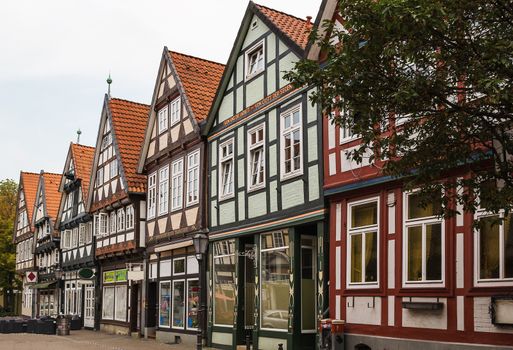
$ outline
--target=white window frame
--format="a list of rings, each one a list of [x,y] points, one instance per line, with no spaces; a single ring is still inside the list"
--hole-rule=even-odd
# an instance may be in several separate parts
[[[432,216],[413,219],[408,219],[408,211],[409,195],[415,194],[419,190],[415,190],[411,191],[403,191],[403,211],[402,215],[403,219],[402,236],[402,284],[403,288],[441,288],[445,287],[446,249],[445,221],[437,216]],[[426,270],[426,226],[430,224],[435,224],[440,222],[441,226],[441,280],[435,281],[425,280]],[[408,271],[408,233],[407,228],[414,226],[422,226],[422,256],[423,281],[407,281]]]
[[[126,322],[127,320],[128,306],[127,306],[129,298],[129,294],[128,285],[126,284],[120,284],[113,286],[115,287],[114,302],[114,317],[113,319],[117,321]],[[124,318],[117,318],[116,312],[117,314],[118,298],[118,289],[120,289],[123,288],[125,289],[124,311]]]
[[[173,161],[171,165],[172,180],[171,181],[171,211],[174,211],[182,209],[183,205],[183,158],[180,158]],[[176,198],[176,203],[174,202]]]
[[[265,47],[265,40],[262,40],[257,43],[245,51],[245,80],[248,80],[256,76],[265,71],[266,58]],[[252,72],[249,71],[250,67],[250,58],[252,55],[261,50],[262,52],[262,67],[258,67],[258,62],[256,63],[257,67],[256,71]]]
[[[281,131],[280,140],[280,179],[284,180],[298,176],[303,175],[303,161],[304,157],[303,144],[304,140],[303,129],[303,119],[302,106],[300,102],[292,107],[286,110],[280,114],[280,127]],[[297,130],[299,130],[300,138],[300,161],[299,168],[291,171],[287,173],[285,171],[285,134],[293,134]],[[293,115],[295,111],[299,111],[299,115],[300,119],[298,125],[293,124]],[[285,129],[285,123],[284,121],[287,116],[291,116],[291,126]],[[293,156],[291,159],[291,164],[293,164]],[[291,155],[293,154],[293,150],[291,150]]]
[[[265,123],[260,123],[260,124],[248,130],[247,135],[247,148],[249,153],[249,157],[247,159],[247,183],[248,191],[258,190],[265,187],[266,175],[266,159],[265,155],[266,145],[266,140]],[[252,184],[253,175],[253,151],[261,147],[261,161],[263,165],[263,174],[261,183]],[[258,135],[259,130],[262,130],[262,139],[253,144],[251,142],[251,138],[252,134],[256,133]]]
[[[187,302],[186,297],[187,299],[187,293],[186,286],[187,288],[186,280],[182,278],[183,279],[177,279],[171,280],[171,284],[172,288],[171,290],[172,304],[171,312],[170,323],[172,329],[185,329],[186,323]],[[183,282],[184,288],[184,307],[183,318],[184,326],[182,327],[174,326],[173,323],[173,317],[174,319],[173,310],[175,305],[174,304],[174,296],[173,296],[175,288],[174,289],[175,283],[180,283],[178,282]]]
[[[93,222],[91,221],[86,224],[87,225],[86,234],[86,244],[92,243],[93,239]]]
[[[220,144],[219,149],[219,171],[218,169],[219,177],[219,199],[220,201],[234,197],[235,177],[235,171],[234,166],[235,164],[234,159],[235,147],[234,140],[235,139],[231,138],[225,141]],[[232,163],[230,168],[231,174],[230,178],[231,180],[231,191],[225,193],[224,190],[225,186],[224,166],[222,166],[226,163]],[[232,153],[226,156],[223,156],[223,148],[228,146],[231,144],[232,146]]]
[[[157,173],[156,171],[154,172],[148,176],[148,190],[147,211],[147,215],[148,219],[151,219],[155,218],[156,214],[156,181]]]
[[[76,248],[78,247],[79,237],[79,231],[78,227],[76,227],[72,229],[72,235],[71,244],[71,248]]]
[[[178,276],[185,275],[186,273],[186,258],[184,257],[180,257],[178,258],[174,258],[172,261],[172,268],[173,276]],[[178,260],[182,260],[184,265],[184,272],[175,272],[175,261],[180,261]]]
[[[99,227],[98,234],[101,236],[105,236],[109,234],[109,230],[108,215],[107,213],[100,213],[99,216]]]
[[[109,167],[110,177],[111,179],[117,176],[118,176],[119,173],[118,162],[117,158],[115,158],[109,163]]]
[[[168,213],[169,207],[169,165],[164,165],[166,166],[161,167],[158,172],[159,176],[159,181],[157,197],[158,197],[158,205],[157,203],[158,211],[158,216],[164,215]]]
[[[97,170],[96,175],[96,179],[95,183],[96,187],[101,187],[99,186],[103,185],[104,177],[104,172],[103,167],[101,167]]]
[[[473,238],[474,240],[474,286],[479,287],[504,287],[513,286],[513,278],[505,278],[504,275],[505,260],[504,253],[505,248],[504,233],[504,222],[502,221],[499,225],[499,270],[500,268],[499,278],[493,279],[480,279],[480,232],[477,226],[474,230]],[[504,218],[504,211],[502,210],[497,214],[491,213],[483,209],[478,209],[474,216],[474,220],[479,220],[488,217],[495,217]]]
[[[78,245],[81,246],[85,244],[86,240],[86,224],[82,223],[80,223],[79,226],[79,234]]]
[[[347,289],[356,289],[379,288],[380,284],[380,215],[380,202],[379,197],[372,197],[360,200],[352,201],[347,204],[347,230],[346,253],[346,285]],[[376,231],[377,239],[377,273],[377,282],[351,282],[351,240],[353,235],[362,235],[362,279],[365,279],[365,233]],[[377,207],[377,223],[372,225],[363,226],[353,229],[351,221],[353,208],[360,205],[369,203],[376,203]]]
[[[200,162],[200,149],[192,152],[187,155],[187,172],[186,201],[186,205],[189,206],[197,204],[199,201],[199,191],[200,183],[199,178],[200,170],[199,166]],[[194,198],[193,200],[190,200],[190,196],[191,192]],[[195,158],[198,159],[196,163],[193,162]]]
[[[123,208],[117,210],[117,231],[120,232],[121,232],[125,231],[125,226],[126,228],[125,221],[126,223],[125,209]]]
[[[133,205],[130,205],[126,207],[125,213],[126,221],[125,230],[135,229],[134,228],[134,224],[135,224],[134,220],[135,214],[135,210]]]
[[[117,233],[117,218],[116,211],[112,211],[110,214],[109,222],[110,224],[109,228],[109,232],[110,234]]]
[[[159,136],[161,134],[168,129],[168,118],[169,120],[168,106],[166,105],[157,112],[158,118],[157,116],[158,124],[158,132]]]
[[[181,100],[180,96],[178,96],[170,102],[169,107],[170,110],[169,115],[170,113],[171,126],[173,126],[178,123],[181,119]]]

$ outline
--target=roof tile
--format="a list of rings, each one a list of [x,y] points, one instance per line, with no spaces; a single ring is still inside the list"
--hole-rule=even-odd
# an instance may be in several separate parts
[[[82,191],[83,198],[87,198],[90,180],[91,171],[93,163],[94,157],[95,148],[88,146],[72,143],[71,146],[72,156],[74,161],[75,173],[77,178],[81,179],[81,183]]]
[[[46,205],[47,214],[54,223],[58,213],[61,197],[61,193],[59,191],[59,187],[62,175],[53,173],[43,172],[42,174],[44,181]]]
[[[33,229],[32,218],[35,202],[39,180],[40,174],[21,171],[21,180],[23,187],[25,198],[25,202],[26,204],[28,217],[30,222],[30,225]]]

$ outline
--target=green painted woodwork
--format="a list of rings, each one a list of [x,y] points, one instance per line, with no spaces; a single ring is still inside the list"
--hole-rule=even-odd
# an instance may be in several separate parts
[[[284,184],[282,187],[281,192],[282,208],[285,209],[299,205],[304,204],[304,184],[302,180],[298,178],[298,180]]]

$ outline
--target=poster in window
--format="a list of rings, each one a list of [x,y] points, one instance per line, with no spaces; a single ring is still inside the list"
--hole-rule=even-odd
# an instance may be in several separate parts
[[[198,326],[198,320],[199,296],[199,287],[198,280],[188,280],[187,303],[187,329],[196,329]]]
[[[184,299],[185,289],[185,281],[174,281],[173,284],[173,327],[182,328],[184,327],[185,297]]]
[[[160,300],[159,325],[169,327],[170,325],[171,300],[171,287],[169,282],[161,284],[160,295]]]

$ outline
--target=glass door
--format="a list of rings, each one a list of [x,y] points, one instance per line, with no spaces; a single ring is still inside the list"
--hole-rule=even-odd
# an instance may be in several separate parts
[[[94,286],[89,285],[85,287],[85,298],[84,303],[85,307],[84,314],[84,327],[94,328],[94,301],[95,303],[94,296]]]

